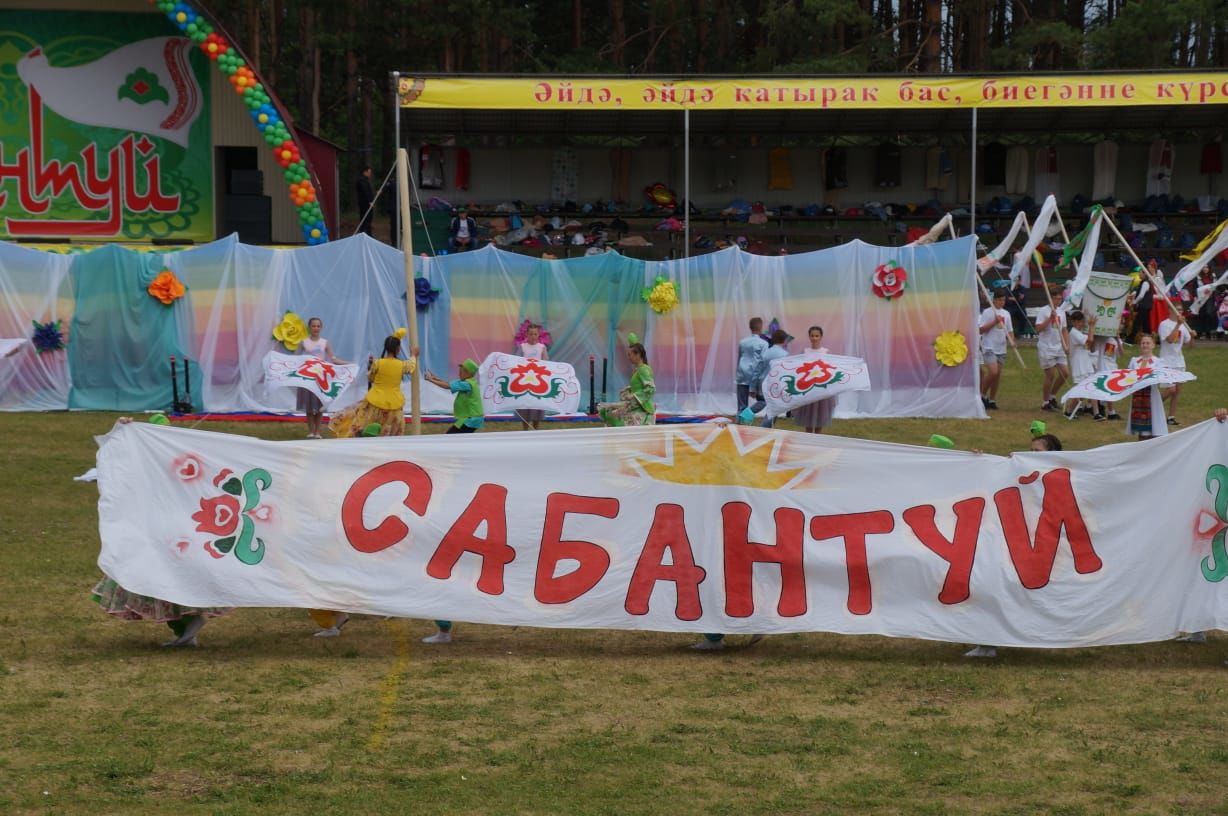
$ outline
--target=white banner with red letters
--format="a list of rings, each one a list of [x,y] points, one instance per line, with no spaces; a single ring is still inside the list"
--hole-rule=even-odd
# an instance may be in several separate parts
[[[1228,425],[1208,421],[1163,438],[1078,452],[1019,453],[1006,457],[715,423],[689,425],[284,442],[138,423],[121,425],[101,439],[99,458],[101,569],[129,590],[186,605],[325,608],[361,613],[509,625],[739,633],[828,632],[887,635],[1012,646],[1067,647],[1159,641],[1183,631],[1228,628]],[[1142,487],[1141,472],[1165,474]]]
[[[479,380],[484,411],[488,415],[502,413],[517,409],[544,410],[557,413],[578,413],[581,389],[572,365],[564,362],[534,359],[496,352],[488,355],[479,368]]]
[[[809,351],[799,354],[772,360],[762,383],[767,415],[771,417],[782,416],[793,409],[831,397],[845,391],[868,391],[871,387],[868,369],[864,359],[821,352]]]
[[[318,397],[325,409],[351,385],[357,376],[358,368],[357,364],[334,364],[317,357],[308,355],[289,355],[269,350],[264,359],[265,387],[293,387],[306,389]]]

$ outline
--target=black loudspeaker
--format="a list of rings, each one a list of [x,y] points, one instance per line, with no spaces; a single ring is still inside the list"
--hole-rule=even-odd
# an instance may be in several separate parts
[[[221,235],[237,233],[241,242],[247,244],[271,244],[271,197],[259,195],[226,195],[223,200],[223,213]]]
[[[263,174],[261,170],[239,169],[232,169],[230,172],[228,193],[237,196],[258,196],[263,195]]]

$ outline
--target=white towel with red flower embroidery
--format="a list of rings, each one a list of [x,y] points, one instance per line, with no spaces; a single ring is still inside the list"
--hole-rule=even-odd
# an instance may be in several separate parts
[[[326,408],[350,386],[357,376],[358,367],[355,363],[342,365],[330,363],[318,357],[307,355],[288,355],[271,351],[264,357],[265,387],[292,387],[306,389],[319,398],[322,404]]]
[[[568,363],[528,358],[497,352],[489,354],[479,368],[479,379],[484,412],[489,415],[521,409],[528,410],[542,410],[559,413],[578,413],[581,389],[573,367]]]
[[[846,391],[868,391],[871,387],[867,364],[861,358],[837,355],[824,352],[806,352],[801,354],[772,360],[763,382],[763,393],[766,404],[766,415],[772,418],[783,415],[796,408],[826,399]]]

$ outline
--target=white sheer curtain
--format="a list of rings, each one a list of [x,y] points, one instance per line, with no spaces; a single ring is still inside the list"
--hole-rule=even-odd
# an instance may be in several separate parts
[[[33,321],[43,323],[61,321],[61,330],[67,338],[72,316],[71,282],[68,273],[72,263],[72,256],[39,251],[8,243],[0,243],[0,339],[30,338],[34,330]],[[41,411],[66,409],[71,383],[66,351],[39,352],[28,341],[12,356],[0,357],[0,411]]]

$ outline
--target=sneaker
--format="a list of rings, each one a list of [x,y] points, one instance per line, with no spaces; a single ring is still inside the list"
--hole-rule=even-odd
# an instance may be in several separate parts
[[[997,654],[996,647],[983,645],[979,645],[964,654],[964,657],[973,658],[996,658]]]
[[[422,643],[429,644],[448,644],[452,642],[452,637],[451,632],[440,631],[430,636],[424,637],[421,641]]]
[[[1055,404],[1053,400],[1046,400],[1042,402],[1041,411],[1049,411],[1051,412],[1055,410]]]
[[[1207,641],[1206,631],[1199,631],[1176,638],[1176,642],[1200,644],[1205,644]]]
[[[706,638],[691,645],[690,649],[701,651],[719,651],[725,648],[723,640],[708,640]]]
[[[753,634],[747,644],[748,647],[756,644],[760,642],[765,639],[766,635],[764,634]]]
[[[183,633],[177,638],[169,643],[170,646],[196,646],[196,636],[205,624],[207,619],[202,615],[197,614],[192,616],[185,626]]]
[[[1064,415],[1068,420],[1072,420],[1076,419],[1079,415],[1079,410],[1077,407]]]
[[[986,396],[981,396],[981,400],[984,408],[989,409],[989,400]]]
[[[328,628],[322,629],[313,634],[313,637],[318,638],[329,638],[338,637],[341,633],[339,626],[334,626]]]
[[[1122,418],[1118,413],[1114,412],[1107,413],[1106,419],[1110,421],[1118,421]]]
[[[199,646],[197,638],[195,636],[185,641],[179,638],[166,642],[162,644],[163,647],[182,648],[196,648]]]
[[[1169,416],[1167,419],[1167,424],[1171,426],[1176,426],[1180,425],[1179,421],[1173,416]]]
[[[1106,421],[1106,416],[1102,414],[1096,413],[1098,414],[1093,414],[1093,420],[1097,422],[1102,422]]]
[[[998,406],[995,400],[989,398],[986,402],[986,408],[993,410],[997,410]]]

